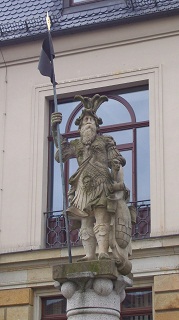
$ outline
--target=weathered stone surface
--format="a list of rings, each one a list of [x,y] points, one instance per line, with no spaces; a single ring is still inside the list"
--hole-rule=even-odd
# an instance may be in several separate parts
[[[166,293],[156,294],[155,297],[154,302],[154,306],[156,311],[159,310],[167,310],[178,309],[179,311],[179,292],[168,292]]]
[[[67,298],[67,316],[68,320],[95,320],[119,320],[120,316],[120,306],[125,297],[125,288],[132,285],[132,281],[128,278],[124,276],[119,276],[117,280],[112,280],[108,278],[103,278],[99,277],[94,279],[86,279],[80,278],[80,272],[78,278],[75,278],[75,285],[72,279],[62,284],[61,289],[62,294]]]
[[[27,274],[28,283],[47,282],[52,281],[52,268],[50,267],[46,267],[48,268],[38,269],[40,268],[36,269],[29,270],[28,269]]]
[[[178,273],[176,274],[165,275],[155,276],[154,279],[154,291],[157,292],[175,291],[179,290],[179,275]]]
[[[10,271],[6,272],[7,271],[0,273],[0,285],[3,286],[12,285],[23,284],[27,283],[27,272],[26,270],[22,270],[14,271],[10,270],[12,271],[8,272]]]
[[[5,308],[0,308],[0,320],[5,320]]]
[[[32,289],[28,288],[24,288],[26,289],[20,289],[6,290],[0,291],[0,306],[8,306],[19,305],[23,305],[27,304],[33,305],[33,293]],[[18,319],[17,317],[16,319]]]
[[[53,267],[53,279],[61,283],[75,277],[75,274],[83,273],[85,275],[84,273],[86,273],[86,277],[88,276],[87,272],[91,272],[92,273],[94,277],[99,276],[112,279],[116,279],[119,275],[117,269],[115,262],[116,261],[108,260],[96,260],[94,261],[79,262],[70,264],[64,264],[56,266]]]
[[[6,320],[32,320],[32,307],[30,306],[20,306],[16,307],[11,307],[7,308],[7,316]]]
[[[112,293],[113,287],[113,282],[109,279],[105,279],[99,278],[101,279],[95,279],[94,283],[93,284],[93,288],[96,293],[101,296],[106,296],[110,295],[111,291]]]
[[[178,320],[179,318],[179,311],[170,311],[168,312],[156,313],[155,316],[155,320]]]

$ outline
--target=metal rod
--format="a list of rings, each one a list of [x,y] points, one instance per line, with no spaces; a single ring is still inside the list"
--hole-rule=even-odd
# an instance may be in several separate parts
[[[69,262],[72,263],[71,247],[70,238],[69,227],[69,223],[66,210],[67,206],[66,199],[65,182],[64,175],[62,157],[62,151],[60,137],[60,126],[58,123],[57,128],[57,140],[59,152],[60,167],[61,179],[62,183],[63,201],[63,210],[65,219],[66,229],[66,235],[68,248],[68,252]],[[55,112],[58,112],[57,96],[56,91],[56,84],[55,77],[53,60],[53,56],[51,54],[51,61],[53,73],[53,86],[54,102]],[[50,34],[50,30],[48,30],[49,44],[51,39],[50,40],[51,35]]]

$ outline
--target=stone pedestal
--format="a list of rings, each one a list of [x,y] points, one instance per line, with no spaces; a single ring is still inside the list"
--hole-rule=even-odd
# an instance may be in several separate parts
[[[104,260],[102,261],[94,261],[70,264],[66,264],[54,267],[53,272],[53,276],[57,286],[61,285],[61,292],[67,299],[67,316],[68,320],[120,320],[120,305],[125,297],[125,288],[128,286],[132,286],[132,280],[125,276],[118,274],[117,269],[114,262],[110,260]]]

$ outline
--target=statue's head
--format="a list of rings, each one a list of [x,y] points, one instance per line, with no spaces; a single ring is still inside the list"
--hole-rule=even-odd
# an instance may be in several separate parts
[[[99,107],[104,101],[108,101],[108,100],[107,96],[101,96],[98,94],[97,94],[92,97],[92,98],[80,96],[75,96],[75,100],[80,100],[83,104],[84,108],[82,111],[81,115],[76,119],[75,124],[75,125],[79,126],[79,130],[84,122],[83,118],[84,119],[88,117],[90,118],[90,117],[94,119],[96,127],[98,128],[103,122],[101,118],[99,118],[96,114],[96,112]]]

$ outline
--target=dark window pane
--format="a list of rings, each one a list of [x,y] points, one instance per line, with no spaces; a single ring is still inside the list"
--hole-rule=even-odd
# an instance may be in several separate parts
[[[126,297],[121,306],[121,316],[120,320],[151,320],[153,319],[152,314],[152,291],[153,290],[145,288],[147,289],[135,289],[127,290],[126,295]]]
[[[43,316],[48,315],[61,315],[66,313],[66,299],[62,297],[58,297],[60,298],[55,298],[51,299],[51,298],[44,299],[42,300],[43,306]]]
[[[122,130],[124,131],[120,131],[110,132],[106,134],[109,135],[113,137],[117,145],[131,143],[133,142],[133,137],[132,133],[133,134],[132,130]]]
[[[124,181],[126,186],[130,191],[130,201],[132,201],[132,151],[124,151],[120,153],[122,154],[122,155],[126,160],[126,164],[123,168],[124,174]]]
[[[53,201],[52,210],[56,211],[58,210],[62,210],[63,208],[63,196],[62,189],[61,174],[61,170],[59,162],[58,164],[54,159],[54,168],[53,185]]]
[[[132,315],[128,316],[122,316],[121,320],[152,320],[153,319],[152,315]]]
[[[136,122],[149,120],[149,91],[147,90],[141,90],[143,91],[139,91],[128,93],[127,93],[120,95],[122,97],[129,102],[129,103],[132,107],[135,113],[136,118]]]
[[[97,115],[102,118],[104,127],[105,126],[115,124],[130,122],[131,122],[131,119],[128,111],[124,105],[118,101],[111,99],[110,98],[108,102],[104,102],[97,111]]]
[[[71,101],[73,102],[60,103],[58,106],[58,111],[62,113],[63,117],[62,122],[60,125],[60,132],[63,133],[65,132],[65,128],[68,120],[71,114],[77,106],[80,103],[77,101]],[[77,126],[75,126],[74,125],[73,130],[77,130]]]
[[[144,127],[146,128],[141,128],[137,129],[137,189],[138,201],[151,199],[150,198],[150,159],[149,138],[149,127]]]
[[[92,2],[90,1],[95,2],[95,0],[72,0],[72,3],[77,4],[77,3],[86,2]]]
[[[151,307],[152,303],[152,292],[148,290],[149,291],[145,290],[147,291],[134,291],[128,292],[126,293],[126,297],[122,305],[122,310],[124,311],[125,309],[134,308],[142,308]]]

